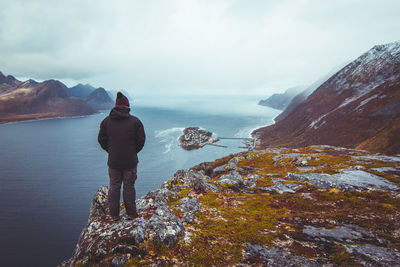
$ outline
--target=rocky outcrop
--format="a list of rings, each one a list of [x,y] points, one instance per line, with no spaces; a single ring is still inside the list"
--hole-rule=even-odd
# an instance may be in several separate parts
[[[188,170],[181,170],[155,190],[137,200],[139,219],[128,220],[121,205],[122,218],[117,222],[107,220],[107,187],[101,187],[93,198],[88,223],[83,229],[72,257],[60,266],[248,266],[397,266],[400,258],[400,157],[371,154],[365,151],[328,146],[314,146],[296,149],[270,149],[241,153],[198,165]]]
[[[217,138],[213,138],[212,135],[213,135],[210,131],[203,130],[198,127],[189,127],[184,129],[183,134],[179,139],[181,147],[186,150],[190,150],[197,149],[203,147],[207,144],[211,144],[216,142],[220,140]]]
[[[56,80],[49,80],[39,83],[32,80],[21,82],[10,76],[4,78],[1,74],[0,85],[0,123],[12,121],[28,120],[46,118],[76,116],[87,115],[95,113],[96,111],[80,99],[73,97],[66,86],[62,83]]]
[[[272,108],[280,110],[284,110],[295,96],[302,90],[304,89],[303,87],[299,86],[298,87],[294,87],[287,89],[284,93],[278,94],[274,94],[268,98],[264,100],[260,100],[258,104],[258,105],[271,107]]]
[[[400,133],[400,41],[384,45],[377,45],[346,66],[317,88],[306,100],[302,102],[283,118],[278,118],[276,124],[254,131],[260,136],[262,148],[275,146],[298,147],[316,144],[324,144],[365,149],[374,152],[393,154],[400,154],[400,141],[398,137]]]

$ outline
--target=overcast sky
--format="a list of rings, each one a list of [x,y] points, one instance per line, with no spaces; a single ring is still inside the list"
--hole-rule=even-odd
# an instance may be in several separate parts
[[[101,86],[111,90],[124,89],[134,94],[184,93],[189,94],[217,93],[266,94],[283,91],[289,87],[310,84],[336,67],[355,58],[375,45],[400,40],[400,0],[286,0],[278,1],[256,0],[151,1],[69,0],[62,1],[52,0],[0,0],[0,71],[22,78],[44,79],[59,79],[69,86],[79,83],[89,83],[97,87]]]

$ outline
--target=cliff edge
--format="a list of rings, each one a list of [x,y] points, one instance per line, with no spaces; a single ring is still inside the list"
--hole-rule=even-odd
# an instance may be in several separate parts
[[[113,223],[105,218],[106,211],[107,187],[101,187],[93,198],[88,222],[82,231],[72,257],[59,266],[223,266],[247,266],[251,265],[282,266],[396,266],[400,261],[400,158],[372,154],[365,151],[329,146],[313,146],[297,149],[269,149],[253,152],[245,152],[198,165],[188,170],[181,170],[155,190],[142,197],[136,201],[140,217],[129,221],[123,213],[120,221]]]

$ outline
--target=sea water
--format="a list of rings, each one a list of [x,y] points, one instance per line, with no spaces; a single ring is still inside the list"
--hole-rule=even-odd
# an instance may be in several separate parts
[[[81,230],[87,222],[92,197],[100,186],[108,184],[107,153],[102,151],[96,140],[100,123],[109,112],[105,112],[85,117],[47,120],[13,123],[0,125],[0,240],[0,257],[3,266],[55,266],[71,256]],[[248,137],[255,128],[272,123],[272,118],[277,115],[276,111],[265,109],[265,113],[245,114],[224,112],[217,114],[160,108],[137,107],[131,112],[141,119],[144,125],[147,137],[145,146],[139,154],[138,177],[136,184],[137,198],[154,189],[180,169],[186,169],[205,161],[211,161],[232,153],[243,151],[241,140],[223,140],[218,143],[228,148],[209,146],[197,150],[187,151],[180,149],[178,139],[185,127],[198,126],[212,132],[217,136],[240,137]]]

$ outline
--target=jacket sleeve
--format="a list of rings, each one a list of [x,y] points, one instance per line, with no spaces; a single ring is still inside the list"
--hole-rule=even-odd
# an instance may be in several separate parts
[[[141,151],[145,143],[145,139],[146,139],[144,128],[142,123],[139,119],[138,121],[137,136],[136,151],[137,153]]]
[[[103,149],[108,152],[108,139],[106,127],[106,120],[103,120],[100,125],[100,129],[98,135],[98,142],[102,148]]]

